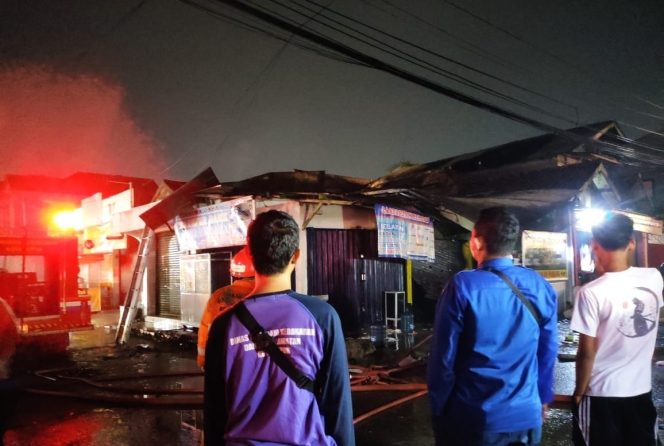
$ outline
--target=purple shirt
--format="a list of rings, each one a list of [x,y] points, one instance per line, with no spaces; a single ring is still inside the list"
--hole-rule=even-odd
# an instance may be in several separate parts
[[[280,348],[293,362],[297,368],[315,382],[315,393],[298,387],[265,352],[257,352],[249,338],[249,331],[233,313],[214,321],[206,352],[206,444],[219,444],[220,434],[227,445],[263,445],[278,444],[301,445],[353,445],[352,413],[347,365],[344,340],[337,314],[328,304],[310,297],[287,292],[255,296],[246,300],[244,304],[260,325],[266,329]],[[218,440],[208,441],[209,434]]]

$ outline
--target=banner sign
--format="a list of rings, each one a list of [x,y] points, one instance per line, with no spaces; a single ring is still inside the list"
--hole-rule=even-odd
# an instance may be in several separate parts
[[[549,280],[562,280],[567,279],[567,233],[561,233],[524,230],[522,234],[522,253],[523,265],[537,271],[545,278]]]
[[[432,220],[428,217],[408,211],[377,204],[374,207],[377,222],[378,240],[378,256],[383,257],[430,261],[435,261],[434,230]]]
[[[200,208],[186,214],[177,216],[174,220],[174,229],[180,250],[185,251],[244,245],[246,241],[247,228],[249,224],[255,217],[255,210],[253,201],[251,197],[242,198]]]
[[[89,227],[84,229],[82,237],[79,237],[79,252],[84,254],[101,253],[111,253],[115,250],[127,249],[127,243],[126,236],[122,234],[113,234],[111,231],[111,222]]]

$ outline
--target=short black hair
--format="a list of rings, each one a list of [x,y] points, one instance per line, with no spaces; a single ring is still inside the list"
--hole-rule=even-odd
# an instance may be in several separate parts
[[[608,251],[613,251],[625,249],[633,237],[633,220],[625,215],[619,213],[609,212],[604,217],[602,221],[592,227],[592,232],[594,240],[603,248]]]
[[[248,228],[247,239],[255,270],[264,277],[280,273],[285,269],[299,245],[299,227],[293,218],[288,214],[281,211],[271,210],[257,216],[255,220],[251,222]]]
[[[511,253],[520,235],[520,226],[517,217],[510,211],[503,207],[493,207],[482,210],[474,228],[476,236],[481,236],[484,240],[488,254],[493,255],[507,255]]]

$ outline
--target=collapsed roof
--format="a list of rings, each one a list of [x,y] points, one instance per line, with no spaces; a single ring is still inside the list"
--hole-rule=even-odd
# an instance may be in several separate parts
[[[438,220],[446,219],[467,228],[483,208],[491,206],[509,206],[523,219],[534,219],[570,202],[582,191],[589,191],[598,197],[617,206],[624,198],[610,179],[616,166],[635,165],[641,161],[633,155],[643,152],[643,159],[646,164],[655,156],[659,156],[664,164],[664,158],[659,152],[646,150],[641,147],[625,145],[623,133],[614,122],[601,122],[568,130],[563,134],[547,134],[509,143],[472,153],[396,170],[376,180],[335,175],[320,171],[272,172],[236,182],[219,183],[210,168],[192,181],[197,187],[182,186],[170,199],[148,211],[163,219],[179,209],[173,203],[191,207],[192,201],[181,197],[188,193],[226,198],[251,195],[267,198],[288,198],[297,200],[370,206],[377,202],[416,209]],[[633,192],[628,183],[634,179],[624,179],[624,189]],[[620,151],[615,150],[617,143],[622,145]],[[208,178],[201,184],[200,177]]]

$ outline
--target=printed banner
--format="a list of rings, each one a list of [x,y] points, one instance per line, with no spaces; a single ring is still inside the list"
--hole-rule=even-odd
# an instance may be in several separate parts
[[[551,280],[563,280],[567,278],[567,233],[561,233],[534,231],[523,231],[522,238],[522,251],[523,265],[538,271],[545,278]]]
[[[377,204],[374,207],[377,222],[378,238],[378,253],[379,257],[399,258],[417,260],[423,260],[431,262],[435,261],[434,232],[433,224],[430,218],[408,211]]]
[[[187,251],[221,247],[245,245],[248,224],[255,218],[255,211],[251,197],[246,197],[197,209],[192,212],[178,216],[174,219],[174,228],[180,251]]]

